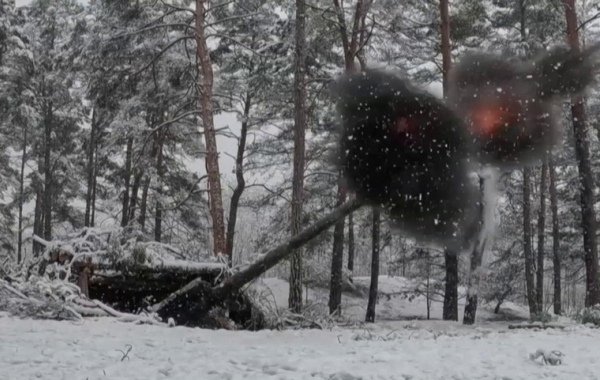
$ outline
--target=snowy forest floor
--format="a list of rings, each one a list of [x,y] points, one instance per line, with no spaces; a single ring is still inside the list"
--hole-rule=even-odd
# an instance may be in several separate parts
[[[600,330],[571,323],[564,329],[531,330],[527,329],[509,330],[507,321],[493,321],[494,315],[484,307],[478,313],[478,325],[466,328],[457,322],[431,321],[422,320],[426,309],[422,297],[382,297],[378,305],[379,322],[367,325],[357,322],[364,317],[365,297],[344,295],[344,303],[347,325],[321,330],[265,330],[257,332],[195,329],[122,323],[110,318],[87,319],[81,323],[17,319],[0,313],[0,379],[14,380],[29,379],[210,379],[478,379],[600,379]],[[257,286],[268,291],[274,301],[283,302],[287,283],[281,280],[267,279]],[[530,355],[541,349],[547,351],[557,350],[564,354],[561,365],[551,366],[530,359]],[[397,278],[381,278],[382,294],[399,291],[408,280]],[[509,306],[503,312],[517,320],[524,311],[517,305]],[[309,294],[309,300],[316,304],[325,292],[313,289]],[[432,317],[438,318],[439,306],[435,302],[432,306]],[[400,320],[400,313],[419,320]],[[361,289],[361,279],[355,279],[355,283]]]
[[[0,317],[0,378],[10,380],[33,379],[124,379],[341,379],[347,380],[366,379],[594,379],[600,378],[600,330],[577,326],[564,330],[505,330],[501,325],[471,328],[444,322],[378,323],[365,329],[336,328],[331,330],[243,331],[210,330],[127,324],[108,319],[87,320],[83,323],[24,320]],[[560,350],[565,356],[561,366],[544,365],[530,360],[529,355],[539,349]]]

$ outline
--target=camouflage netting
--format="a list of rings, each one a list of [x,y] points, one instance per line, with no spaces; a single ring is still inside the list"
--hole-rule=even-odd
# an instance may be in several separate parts
[[[134,231],[91,229],[87,228],[65,236],[61,239],[49,242],[37,237],[33,238],[44,247],[43,253],[38,257],[26,259],[21,265],[11,264],[4,266],[0,272],[0,311],[14,316],[41,319],[78,320],[86,316],[108,316],[117,317],[123,320],[144,323],[159,323],[156,314],[142,312],[138,315],[120,312],[96,300],[87,298],[73,281],[77,278],[77,270],[83,265],[91,265],[104,273],[118,273],[121,268],[141,267],[150,269],[175,268],[182,270],[189,268],[194,271],[205,269],[212,270],[223,265],[218,263],[190,263],[181,259],[179,252],[169,245],[146,241]]]
[[[146,313],[136,315],[120,312],[96,300],[91,300],[84,296],[76,285],[61,279],[51,279],[47,276],[32,276],[25,280],[8,277],[0,280],[0,311],[9,315],[24,318],[63,320],[80,320],[84,317],[115,317],[122,321],[151,324],[161,324],[160,320],[155,315]]]
[[[114,266],[125,265],[170,266],[184,265],[189,259],[179,250],[172,245],[147,240],[141,231],[120,228],[112,229],[85,228],[50,242],[34,236],[35,240],[45,247],[43,258],[50,262],[81,261],[91,259],[94,263]],[[217,258],[200,256],[193,258],[197,260],[201,259],[208,267],[221,267],[222,263]]]

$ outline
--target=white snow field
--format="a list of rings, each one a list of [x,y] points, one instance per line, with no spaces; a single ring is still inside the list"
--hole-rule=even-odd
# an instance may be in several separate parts
[[[87,320],[83,323],[25,320],[0,316],[0,378],[4,380],[37,379],[112,379],[338,379],[566,379],[600,379],[600,330],[577,326],[564,330],[506,330],[498,326],[479,328],[467,328],[443,322],[427,323],[420,322],[386,323],[377,324],[366,329],[349,329],[253,332],[197,329],[127,324],[108,319]],[[564,355],[562,365],[553,366],[532,361],[528,356],[538,350],[560,350]]]
[[[337,379],[341,380],[374,379],[562,379],[568,380],[600,379],[600,330],[575,324],[565,319],[560,322],[571,323],[564,329],[508,329],[509,322],[494,322],[495,316],[486,305],[479,308],[477,326],[467,328],[456,322],[413,320],[397,320],[401,318],[423,318],[426,312],[424,296],[406,297],[401,294],[412,287],[411,281],[404,278],[381,276],[380,299],[377,306],[379,323],[366,325],[359,322],[364,319],[365,298],[359,295],[344,294],[344,313],[348,327],[319,330],[265,330],[257,332],[195,329],[126,323],[107,318],[87,319],[80,323],[19,319],[0,313],[0,380],[52,379],[85,380],[208,379]],[[279,306],[285,306],[287,295],[287,281],[268,279],[254,285],[268,292],[268,297]],[[549,353],[556,350],[563,354],[560,365],[554,366],[529,358],[539,350]],[[518,321],[528,314],[520,306],[509,303],[503,309],[504,316]],[[309,289],[309,302],[326,304],[326,290]],[[432,305],[432,318],[440,319],[441,304],[435,301]],[[368,286],[366,279],[356,278],[357,287]]]

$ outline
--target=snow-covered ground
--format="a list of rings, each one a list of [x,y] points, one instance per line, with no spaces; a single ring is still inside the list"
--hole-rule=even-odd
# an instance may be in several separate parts
[[[405,278],[381,276],[380,281],[381,298],[377,306],[379,323],[363,325],[367,279],[355,278],[355,291],[344,295],[344,327],[321,330],[264,330],[259,332],[192,329],[180,327],[137,325],[106,318],[88,319],[79,323],[19,319],[0,313],[0,380],[53,379],[83,380],[102,379],[174,379],[343,379],[347,380],[368,379],[600,379],[600,330],[571,323],[565,329],[529,330],[509,330],[507,321],[493,321],[497,318],[485,304],[478,312],[478,324],[474,327],[466,327],[457,322],[423,320],[426,308],[423,295],[406,296],[407,291],[414,288],[415,283]],[[287,298],[287,281],[267,278],[254,286],[276,305],[284,308]],[[561,365],[554,366],[531,360],[530,355],[538,351],[560,351],[563,355]],[[327,292],[322,289],[310,289],[308,295],[309,305],[326,308]],[[520,305],[507,304],[502,315],[511,319],[525,319],[526,313]],[[431,312],[432,318],[440,319],[441,303],[433,302]]]
[[[564,330],[506,330],[499,325],[482,328],[466,328],[451,323],[435,322],[385,322],[364,328],[322,330],[270,331],[255,332],[196,329],[127,324],[107,319],[88,320],[80,324],[69,322],[22,320],[0,316],[0,378],[8,380],[33,379],[125,379],[410,379],[600,379],[600,330],[577,326]],[[560,350],[564,355],[562,366],[543,365],[529,359],[529,355],[539,349]]]

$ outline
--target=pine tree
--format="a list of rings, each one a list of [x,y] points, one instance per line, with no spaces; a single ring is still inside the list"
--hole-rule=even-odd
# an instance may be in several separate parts
[[[305,29],[306,21],[306,5],[304,0],[296,0],[296,32],[294,91],[294,110],[295,114],[294,135],[294,163],[292,183],[292,193],[291,231],[292,235],[298,234],[301,228],[304,185],[305,143],[306,115],[306,85],[305,81],[306,41]],[[300,313],[302,309],[302,251],[298,250],[292,255],[290,269],[289,308],[296,313]]]
[[[367,30],[366,19],[369,13],[372,2],[371,0],[359,0],[356,5],[352,19],[352,27],[348,28],[346,20],[345,7],[337,0],[333,0],[334,8],[337,18],[340,38],[341,38],[344,56],[345,72],[354,72],[359,70],[356,61],[360,62],[361,69],[366,65],[363,52],[366,48],[369,39]],[[341,314],[342,283],[345,221],[342,219],[335,224],[333,235],[331,277],[329,305],[330,314]],[[338,207],[346,201],[347,193],[344,182],[344,173],[339,170],[338,177],[336,203]]]
[[[205,160],[208,179],[208,188],[213,237],[213,253],[217,255],[226,253],[225,229],[220,172],[218,158],[218,152],[214,122],[213,95],[214,76],[210,54],[208,47],[205,32],[206,22],[206,14],[208,7],[208,0],[196,0],[195,26],[196,48],[199,69],[198,86],[198,97],[206,148],[206,155]]]
[[[585,254],[584,258],[586,269],[586,293],[585,302],[586,306],[592,306],[600,303],[600,285],[598,277],[598,259],[596,231],[596,223],[593,175],[591,170],[589,140],[586,124],[586,117],[583,97],[574,97],[572,101],[571,110],[575,142],[575,151],[578,163],[579,177],[581,188],[580,200],[582,217],[583,241]],[[576,51],[580,49],[577,15],[574,0],[563,0],[567,29],[567,37],[570,47]]]
[[[372,250],[371,273],[369,296],[365,320],[367,322],[375,322],[375,315],[378,292],[378,285],[380,261],[380,222],[381,224],[380,212],[377,208],[373,208],[372,215]]]

